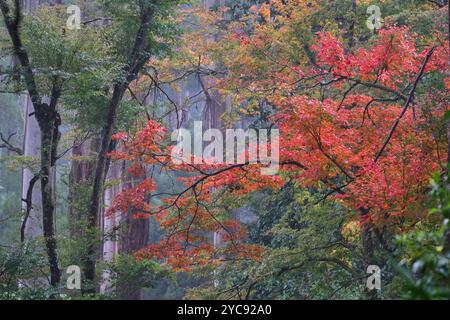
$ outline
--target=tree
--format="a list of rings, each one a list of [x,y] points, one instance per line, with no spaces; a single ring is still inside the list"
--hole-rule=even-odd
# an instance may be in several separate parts
[[[6,53],[18,62],[1,68],[1,93],[27,93],[35,111],[26,116],[37,120],[42,144],[37,166],[16,143],[15,136],[2,125],[0,147],[17,166],[35,169],[24,194],[20,245],[1,245],[0,278],[8,283],[1,287],[3,298],[15,297],[23,280],[34,287],[16,297],[60,297],[60,266],[79,263],[83,270],[82,294],[87,298],[108,297],[135,297],[140,286],[149,287],[173,270],[195,287],[185,297],[255,299],[447,297],[449,231],[446,227],[446,181],[450,151],[450,118],[448,114],[448,10],[445,1],[384,1],[379,4],[383,27],[372,30],[366,26],[369,1],[308,1],[294,0],[208,1],[198,5],[177,6],[182,1],[142,0],[103,0],[84,5],[80,30],[65,29],[67,14],[63,5],[45,5],[26,15],[19,1],[0,0],[6,31]],[[233,163],[196,162],[198,155],[181,159],[171,140],[189,130],[198,117],[207,121],[204,127],[223,132],[225,127],[255,129],[260,143],[242,154],[244,160]],[[24,231],[37,204],[32,192],[39,182],[43,201],[44,250],[35,249]],[[262,130],[281,133],[277,173],[263,176],[264,162],[250,162],[251,152],[262,153],[278,144],[263,138]],[[377,292],[364,286],[369,265],[379,265],[383,274],[383,289]],[[41,252],[46,252],[50,273],[51,288],[40,288],[39,277],[48,275],[39,269],[43,264]],[[66,220],[65,213],[69,211],[68,230],[58,228],[56,236],[54,220]],[[153,235],[149,246],[146,232],[134,236],[131,230],[148,230],[150,217]],[[69,202],[55,201],[56,189],[65,196],[69,185]],[[104,259],[104,248],[114,242],[114,255]],[[68,182],[61,169],[68,164],[63,158],[72,161]],[[0,205],[9,209],[10,194],[0,197]],[[2,230],[15,225],[1,216]],[[116,288],[101,296],[96,293],[112,284]],[[439,172],[433,180],[429,186],[430,173]],[[434,214],[426,214],[434,200]],[[54,175],[58,163],[60,175]]]
[[[254,24],[248,33],[244,23],[231,24],[230,30],[234,30],[219,47],[228,49],[230,53],[225,59],[226,80],[218,78],[216,87],[233,96],[235,102],[247,103],[249,112],[256,115],[269,105],[275,111],[267,119],[281,130],[281,170],[302,187],[324,190],[323,199],[335,198],[355,214],[355,220],[360,225],[364,268],[371,264],[386,265],[383,257],[376,254],[376,247],[392,253],[392,237],[404,229],[406,221],[414,221],[420,217],[426,198],[428,174],[438,169],[446,160],[445,150],[447,143],[440,117],[446,110],[446,92],[443,88],[448,50],[444,34],[434,30],[433,37],[421,37],[405,26],[387,26],[368,40],[352,45],[350,50],[345,42],[330,32],[322,31],[294,59],[298,44],[293,36],[299,33],[296,28],[305,16],[292,14],[295,3],[285,4],[279,1],[273,1],[257,10],[264,18],[268,9],[276,11],[274,17]],[[116,137],[124,143],[124,150],[112,153],[113,159],[126,159],[134,163],[131,170],[139,175],[141,163],[152,164],[158,162],[172,170],[184,170],[194,175],[184,178],[186,188],[165,200],[165,205],[156,207],[147,200],[160,195],[153,181],[149,180],[135,188],[124,191],[118,198],[112,210],[134,210],[137,215],[156,215],[168,230],[168,240],[138,253],[139,258],[160,258],[181,269],[204,263],[216,263],[224,254],[239,259],[261,251],[250,245],[247,250],[241,241],[245,236],[241,226],[224,214],[222,202],[217,203],[219,195],[226,192],[228,199],[268,188],[275,188],[285,184],[287,180],[283,174],[272,178],[261,177],[249,163],[229,166],[193,165],[171,166],[167,151],[159,149],[161,131],[156,124],[149,122],[147,128],[130,137],[123,134]],[[222,229],[228,234],[225,248],[216,250],[209,245],[204,232]],[[303,5],[307,19],[320,11],[320,5]],[[292,36],[295,40],[287,41],[283,38]]]
[[[90,125],[82,118],[90,113],[85,108],[93,107],[91,114],[99,115],[101,126],[106,122],[106,112],[104,107],[109,99],[107,89],[111,82],[120,82],[119,78],[123,76],[123,69],[126,62],[121,58],[120,53],[126,51],[120,39],[113,45],[109,37],[111,32],[119,30],[109,25],[99,26],[100,20],[94,19],[83,23],[83,37],[80,37],[76,30],[68,30],[64,28],[67,18],[64,6],[43,6],[31,14],[22,18],[21,2],[11,3],[3,0],[1,6],[5,22],[13,48],[13,52],[20,62],[21,68],[13,68],[5,72],[14,92],[22,92],[23,88],[29,93],[35,112],[29,115],[37,117],[42,135],[41,162],[37,178],[41,180],[43,200],[43,225],[51,269],[51,284],[56,285],[60,279],[54,230],[55,211],[54,194],[54,187],[49,180],[56,161],[70,151],[71,147],[58,154],[58,144],[60,137],[58,129],[62,121],[61,113],[65,116],[69,114],[78,121],[78,130]],[[95,15],[98,11],[87,8],[86,16]],[[113,5],[115,11],[120,13],[120,2]],[[88,128],[86,139],[90,134],[89,130],[94,131],[98,124]],[[154,41],[154,53],[162,47]],[[135,18],[131,9],[128,18]],[[18,87],[14,87],[16,80],[20,80]],[[118,19],[118,25],[122,26],[123,20]],[[90,118],[90,124],[95,124],[95,119]],[[160,33],[152,29],[155,37]],[[113,4],[110,2],[104,2],[105,6]],[[32,208],[32,203],[27,201],[28,206]],[[152,2],[146,6],[153,6]]]
[[[166,43],[157,39],[159,37],[171,37],[172,32],[166,21],[166,17],[178,2],[178,0],[168,1],[153,0],[145,1],[126,2],[128,9],[123,11],[115,6],[106,6],[112,14],[116,14],[116,30],[120,36],[119,42],[132,30],[136,33],[131,46],[125,46],[117,41],[118,54],[124,64],[121,76],[113,84],[111,96],[101,137],[101,143],[95,166],[89,212],[89,228],[93,229],[97,228],[100,203],[100,197],[103,190],[104,179],[108,166],[108,161],[106,154],[113,149],[111,137],[116,123],[117,113],[122,99],[130,83],[137,78],[138,74],[144,67],[149,58],[165,49]],[[95,277],[95,245],[93,242],[88,249],[88,258],[85,263],[84,274],[87,280],[93,281]],[[95,292],[95,288],[91,288],[86,292]]]
[[[0,4],[4,20],[13,48],[14,53],[18,59],[21,67],[20,74],[23,78],[29,95],[34,107],[35,113],[41,132],[41,142],[43,146],[41,149],[41,162],[39,175],[41,186],[43,213],[43,228],[51,274],[51,283],[54,287],[60,281],[61,273],[59,269],[56,248],[56,243],[54,231],[54,224],[55,205],[53,197],[53,187],[50,181],[51,168],[55,165],[57,153],[58,142],[60,137],[59,128],[61,122],[57,107],[61,92],[61,79],[57,76],[53,77],[51,92],[49,103],[43,102],[43,95],[39,90],[36,83],[35,74],[32,67],[28,53],[24,46],[22,38],[20,34],[20,26],[22,19],[22,14],[20,1],[16,1],[13,7],[6,1],[1,1]]]

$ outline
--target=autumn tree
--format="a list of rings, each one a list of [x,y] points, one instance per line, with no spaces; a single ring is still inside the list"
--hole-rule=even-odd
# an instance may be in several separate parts
[[[350,45],[348,35],[323,23],[307,24],[309,28],[299,29],[305,21],[317,20],[326,4],[271,1],[249,9],[250,13],[238,21],[228,21],[228,33],[221,45],[205,42],[209,50],[219,47],[224,65],[220,77],[216,77],[215,86],[231,96],[236,105],[244,106],[235,111],[252,115],[265,115],[265,120],[281,130],[281,174],[274,177],[262,177],[251,163],[232,165],[170,165],[169,152],[159,149],[162,129],[153,123],[133,136],[119,135],[124,148],[111,156],[115,159],[126,159],[135,163],[130,170],[139,175],[141,165],[159,163],[171,170],[185,170],[191,175],[183,179],[186,187],[174,196],[166,195],[165,205],[155,206],[147,200],[160,195],[152,179],[120,195],[111,210],[134,210],[138,216],[156,215],[168,232],[168,240],[137,253],[138,258],[159,258],[181,269],[204,263],[217,263],[223,256],[259,258],[261,251],[254,246],[246,247],[241,240],[245,238],[244,229],[227,215],[226,199],[233,199],[237,204],[245,194],[281,186],[291,180],[300,186],[320,191],[323,201],[333,198],[355,215],[349,222],[356,222],[360,228],[363,269],[372,264],[385,265],[384,259],[376,251],[393,252],[392,238],[422,217],[430,173],[445,168],[447,144],[446,123],[441,122],[447,107],[447,35],[441,32],[443,20],[436,20],[431,37],[417,34],[407,25],[387,25],[375,35],[351,22],[353,38]],[[215,231],[225,229],[227,245],[218,249],[210,246],[202,231]],[[424,8],[444,17],[446,11],[424,3]],[[226,9],[218,12],[222,26],[227,13]],[[339,20],[331,23],[339,26]]]

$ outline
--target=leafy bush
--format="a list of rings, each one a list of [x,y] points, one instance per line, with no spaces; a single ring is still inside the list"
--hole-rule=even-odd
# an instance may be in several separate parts
[[[431,189],[430,193],[433,199],[434,204],[430,211],[430,220],[441,219],[441,224],[431,223],[430,221],[420,222],[413,231],[397,237],[400,250],[406,255],[399,265],[398,270],[405,280],[405,290],[404,298],[413,299],[446,299],[450,298],[450,245],[449,241],[450,235],[449,221],[450,217],[450,187],[448,175],[436,173],[431,180],[430,185]]]

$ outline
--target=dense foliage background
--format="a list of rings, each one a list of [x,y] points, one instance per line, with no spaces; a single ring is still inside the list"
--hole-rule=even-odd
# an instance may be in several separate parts
[[[1,0],[0,117],[0,299],[448,299],[450,295],[450,144],[448,41],[448,1],[404,0],[365,1],[279,0],[220,1],[138,0],[22,1]],[[175,144],[171,136],[176,129],[193,130],[195,121],[203,121],[203,130],[214,128],[223,133],[227,128],[280,130],[279,172],[275,175],[261,175],[262,164],[172,163],[170,156]],[[73,264],[81,268],[81,289],[67,289],[67,267]],[[369,290],[370,265],[381,268],[381,290]],[[79,28],[69,28],[67,8],[75,3],[81,11]]]

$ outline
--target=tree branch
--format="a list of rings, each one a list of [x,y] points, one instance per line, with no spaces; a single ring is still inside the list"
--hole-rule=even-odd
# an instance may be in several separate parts
[[[39,179],[41,174],[37,174],[30,180],[29,185],[27,191],[26,199],[22,199],[26,204],[26,212],[22,222],[20,231],[21,241],[23,243],[25,239],[25,230],[27,221],[31,212],[32,206],[32,197],[33,189],[35,184]]]
[[[4,17],[4,21],[11,39],[13,46],[14,52],[20,62],[27,89],[36,111],[41,108],[42,100],[38,92],[33,71],[31,65],[30,60],[22,42],[19,32],[19,26],[21,14],[20,1],[16,0],[15,3],[15,19],[12,18],[11,10],[6,0],[0,0],[0,8]]]
[[[383,153],[390,141],[400,121],[406,112],[409,106],[413,100],[415,91],[418,84],[420,80],[423,75],[426,65],[431,57],[436,47],[433,47],[426,56],[418,73],[410,91],[403,108],[400,114],[394,123],[382,147],[374,158],[375,164],[379,159]]]
[[[5,148],[8,150],[16,153],[19,155],[23,155],[23,150],[20,148],[14,146],[10,143],[10,139],[17,133],[13,133],[8,136],[6,139],[0,131],[0,140],[4,143],[0,144],[0,150],[1,148]]]

